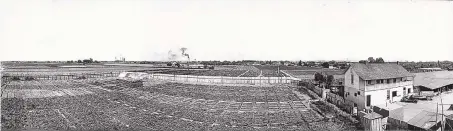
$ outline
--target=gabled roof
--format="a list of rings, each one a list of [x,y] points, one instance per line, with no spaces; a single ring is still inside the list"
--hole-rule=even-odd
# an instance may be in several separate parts
[[[417,73],[415,75],[414,82],[414,86],[421,86],[433,89],[439,88],[448,85],[453,84],[453,71],[437,71],[433,72],[429,72]]]
[[[356,63],[349,67],[351,68],[348,69],[351,69],[361,78],[365,80],[387,79],[394,78],[405,77],[414,76],[414,75],[410,73],[400,65],[387,63],[372,63],[364,64],[360,63]]]
[[[425,129],[429,129],[436,124],[442,121],[442,116],[443,115],[432,112],[424,111],[424,110],[418,114],[410,120],[409,119],[408,124],[421,128]]]

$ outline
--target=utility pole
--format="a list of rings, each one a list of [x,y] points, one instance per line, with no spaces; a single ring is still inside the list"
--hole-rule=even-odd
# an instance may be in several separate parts
[[[440,96],[439,95],[441,101],[442,107],[442,113],[441,126],[441,131],[443,131],[445,127],[444,119],[444,115],[443,111],[444,113],[443,105],[444,107],[443,103],[442,96],[441,97],[442,93]]]
[[[439,103],[435,103],[437,104],[436,109],[436,125],[438,121],[438,109]]]

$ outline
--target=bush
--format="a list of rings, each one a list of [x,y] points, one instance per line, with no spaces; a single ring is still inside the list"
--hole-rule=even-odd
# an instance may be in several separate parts
[[[84,76],[80,76],[76,79],[88,79]]]
[[[17,81],[21,80],[19,77],[15,76],[13,76],[12,79],[13,81]]]
[[[35,78],[30,76],[29,76],[25,77],[25,79],[26,81],[35,80]]]

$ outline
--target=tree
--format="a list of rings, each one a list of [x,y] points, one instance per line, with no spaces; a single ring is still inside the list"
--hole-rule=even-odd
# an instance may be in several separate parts
[[[323,64],[322,62],[322,67],[325,68],[329,68],[329,63],[328,62],[324,62]]]
[[[182,66],[178,63],[176,63],[176,65],[178,68]]]
[[[326,81],[327,86],[329,89],[332,84],[334,80],[334,76],[332,75],[328,75]]]
[[[300,66],[302,66],[302,61],[300,60],[297,65]]]
[[[319,73],[317,71],[314,76],[315,77],[314,80],[316,81],[320,81],[321,78],[319,78],[323,76]]]
[[[320,82],[318,83],[322,83],[325,82],[325,78],[324,75],[320,74],[322,73],[316,72],[315,75],[315,81]]]
[[[166,66],[172,66],[172,63],[170,62],[166,64],[168,65]]]
[[[382,57],[378,57],[380,58],[377,58],[375,62],[378,63],[384,63],[385,62],[383,58]]]
[[[328,64],[335,64],[337,62],[333,60],[328,62],[330,63]]]
[[[360,60],[359,63],[365,64],[369,61],[366,60]]]
[[[368,60],[369,63],[375,63],[375,59],[373,57],[369,57]]]
[[[284,61],[280,61],[280,64],[283,65],[284,65]]]
[[[77,63],[82,63],[82,60],[78,60]]]

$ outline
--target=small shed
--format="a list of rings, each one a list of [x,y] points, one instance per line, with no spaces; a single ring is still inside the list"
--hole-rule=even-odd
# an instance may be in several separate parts
[[[423,110],[407,122],[409,126],[409,130],[439,130],[441,127],[442,117],[443,119],[442,115],[437,113],[425,111]]]
[[[384,131],[384,126],[385,124],[382,119],[383,118],[382,115],[379,114],[374,112],[372,112],[363,116],[361,119],[363,125],[365,130],[368,131]]]

